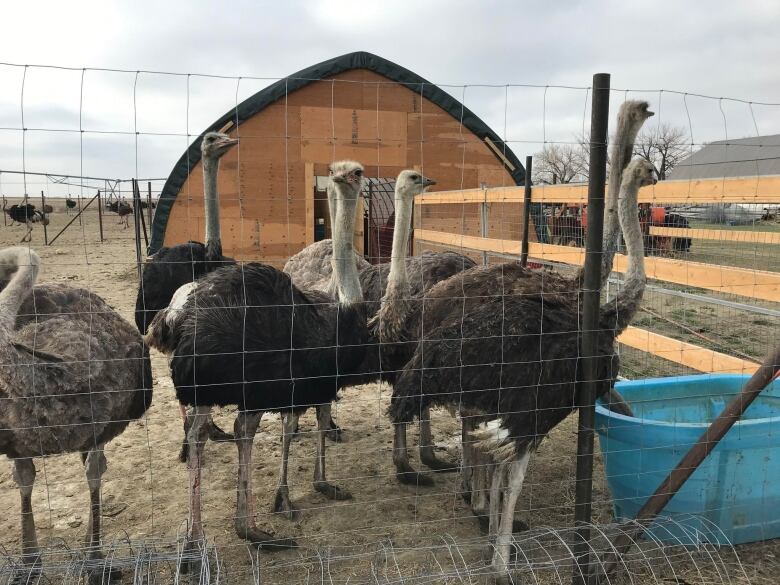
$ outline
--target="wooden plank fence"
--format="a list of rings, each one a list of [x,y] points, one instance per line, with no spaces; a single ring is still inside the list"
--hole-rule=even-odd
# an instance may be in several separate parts
[[[646,262],[647,276],[652,279],[765,301],[780,302],[780,273],[658,257],[647,257]],[[716,204],[727,203],[780,204],[780,176],[762,176],[684,181],[664,181],[640,191],[640,203],[701,203]],[[636,327],[630,327],[618,340],[623,344],[702,372],[735,373],[753,373],[758,367],[757,363],[724,354]],[[417,244],[430,244],[479,252],[516,256],[520,255],[521,242],[517,240],[493,238],[423,229],[414,229],[414,239]],[[416,205],[432,205],[514,203],[523,204],[524,187],[507,187],[426,193],[416,198]],[[669,228],[652,226],[649,231],[653,235],[774,245],[780,245],[780,232]],[[587,202],[587,185],[533,186],[531,201],[535,203],[560,203],[581,204]],[[529,246],[529,257],[572,265],[583,265],[585,253],[581,248],[532,242]],[[615,260],[615,271],[625,272],[628,258],[619,254]]]

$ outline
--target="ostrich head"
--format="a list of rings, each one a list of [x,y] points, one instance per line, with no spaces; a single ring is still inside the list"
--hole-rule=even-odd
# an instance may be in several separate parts
[[[636,158],[629,163],[623,174],[622,180],[624,185],[631,185],[638,189],[643,186],[654,185],[657,183],[656,175],[654,166],[648,160],[641,158]]]
[[[239,139],[233,138],[226,134],[218,132],[209,132],[205,134],[201,144],[201,152],[204,159],[218,159],[230,150],[234,146],[239,143]]]
[[[649,102],[638,100],[627,100],[622,106],[621,110],[626,119],[632,127],[640,128],[643,122],[648,118],[653,116],[655,112],[649,111]]]
[[[413,201],[413,197],[424,192],[426,188],[436,184],[434,180],[424,176],[417,171],[411,170],[404,170],[398,176],[396,180],[396,193],[405,200]]]
[[[339,185],[351,185],[356,192],[359,193],[362,183],[364,169],[362,165],[356,161],[346,160],[334,162],[330,166],[330,179],[335,183]]]

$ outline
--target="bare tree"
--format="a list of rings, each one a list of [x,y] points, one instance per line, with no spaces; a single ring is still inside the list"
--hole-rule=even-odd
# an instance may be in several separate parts
[[[585,180],[587,169],[587,156],[583,157],[581,145],[563,144],[551,144],[545,146],[542,151],[535,154],[533,169],[533,183],[555,184],[577,182]]]
[[[684,128],[665,124],[661,124],[642,131],[635,144],[634,154],[647,160],[654,165],[659,180],[664,180],[675,166],[690,153],[690,140]]]

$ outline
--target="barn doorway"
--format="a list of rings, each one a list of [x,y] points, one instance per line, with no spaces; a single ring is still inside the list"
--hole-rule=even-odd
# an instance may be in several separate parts
[[[360,242],[364,256],[370,263],[375,264],[390,261],[391,255],[395,216],[394,199],[395,179],[369,177],[364,180],[362,195],[363,203],[363,219],[362,226],[356,228],[356,236],[361,236],[356,245]],[[315,241],[332,236],[326,191],[328,176],[315,176],[314,212],[315,216]]]

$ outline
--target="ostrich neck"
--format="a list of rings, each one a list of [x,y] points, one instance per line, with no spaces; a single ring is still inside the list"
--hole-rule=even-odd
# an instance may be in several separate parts
[[[205,236],[207,249],[207,253],[222,256],[221,242],[219,199],[217,186],[217,182],[219,166],[219,160],[211,157],[203,157],[204,198],[206,231]]]
[[[638,310],[644,293],[646,282],[646,277],[644,261],[644,246],[642,232],[637,210],[638,193],[640,185],[633,179],[626,179],[621,186],[618,211],[628,258],[628,266],[623,287],[616,300],[617,320],[616,334],[622,332],[628,325]]]
[[[333,253],[332,259],[333,269],[333,283],[340,303],[349,305],[363,301],[363,296],[355,261],[353,245],[355,218],[358,197],[348,191],[351,187],[344,185],[338,185],[334,190],[333,197],[339,201],[333,203],[336,213],[332,237]]]
[[[336,196],[334,192],[333,186],[329,183],[326,190],[329,211],[331,230],[331,239],[336,221]]]
[[[388,301],[397,299],[408,298],[409,292],[408,274],[406,261],[408,252],[409,237],[411,229],[412,203],[398,193],[395,194],[395,216],[390,268],[385,297]]]
[[[18,310],[32,290],[37,279],[39,268],[37,262],[32,262],[28,256],[19,253],[17,260],[17,269],[8,283],[0,293],[0,333],[3,337],[3,342],[7,341],[14,328]]]
[[[636,137],[644,121],[634,122],[627,120],[625,116],[620,115],[614,143],[610,153],[611,167],[605,209],[601,279],[602,287],[607,281],[612,269],[615,255],[617,251],[620,233],[620,223],[618,207],[618,201],[621,189],[621,176],[631,158]]]

